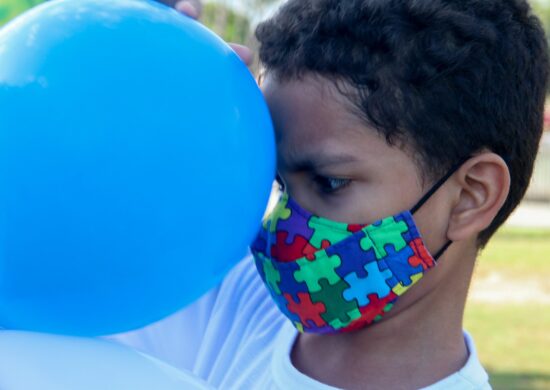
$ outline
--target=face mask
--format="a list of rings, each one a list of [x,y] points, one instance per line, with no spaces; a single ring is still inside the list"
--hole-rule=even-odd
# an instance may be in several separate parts
[[[259,234],[251,248],[259,274],[279,308],[300,332],[335,333],[354,331],[379,321],[392,307],[396,300],[421,279],[426,271],[435,266],[436,261],[452,242],[448,241],[433,258],[425,247],[412,216],[462,164],[464,160],[449,171],[413,208],[369,225],[355,225],[336,222],[314,215],[300,207],[285,191],[273,211],[265,220]]]

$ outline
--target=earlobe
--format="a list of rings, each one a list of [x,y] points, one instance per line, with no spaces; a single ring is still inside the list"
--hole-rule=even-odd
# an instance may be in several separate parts
[[[447,235],[451,241],[460,241],[476,236],[490,225],[507,199],[510,185],[510,174],[506,163],[500,156],[492,152],[485,151],[476,155],[464,163],[454,176],[454,182],[456,186],[456,199],[451,214]]]

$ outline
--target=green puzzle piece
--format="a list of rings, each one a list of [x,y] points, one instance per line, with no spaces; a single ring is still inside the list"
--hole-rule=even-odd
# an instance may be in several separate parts
[[[403,221],[397,222],[392,216],[383,220],[379,226],[369,225],[371,226],[366,227],[366,237],[362,238],[360,244],[362,249],[368,251],[373,248],[377,259],[381,259],[387,256],[385,248],[386,245],[390,244],[394,246],[396,252],[400,251],[408,245],[402,235],[409,230],[407,224]]]
[[[321,317],[329,324],[337,320],[336,324],[348,324],[355,319],[357,313],[354,311],[359,309],[356,300],[348,301],[344,299],[343,292],[350,287],[344,280],[340,280],[337,284],[329,284],[327,280],[320,280],[321,290],[315,293],[311,293],[312,302],[321,302],[325,305],[326,309],[325,313],[321,313]]]
[[[304,259],[297,260],[300,269],[294,272],[294,277],[297,282],[305,282],[310,293],[318,292],[322,289],[319,283],[321,279],[327,279],[329,284],[336,284],[341,280],[340,276],[334,270],[341,265],[341,259],[338,255],[327,256],[324,251],[316,252],[316,258],[311,261]]]
[[[281,291],[278,285],[281,281],[281,276],[279,272],[273,265],[270,259],[265,258],[264,256],[260,254],[262,258],[262,262],[264,274],[265,274],[266,282],[271,287],[273,291],[280,295]]]
[[[342,321],[338,318],[334,320],[329,323],[334,329],[339,329],[347,326],[353,321],[360,318],[361,316],[361,312],[357,308],[347,313],[349,320]]]
[[[286,220],[290,218],[291,214],[291,210],[287,208],[288,201],[288,197],[284,196],[277,204],[270,215],[270,217],[264,220],[263,225],[263,229],[269,229],[269,233],[274,233],[278,224],[279,220]]]
[[[323,241],[327,241],[331,244],[338,242],[355,233],[347,231],[347,224],[341,224],[330,221],[328,222],[323,218],[315,216],[312,216],[308,222],[308,227],[313,230],[313,234],[309,241],[312,246],[318,249],[323,249]],[[335,227],[335,229],[326,229],[327,223]]]

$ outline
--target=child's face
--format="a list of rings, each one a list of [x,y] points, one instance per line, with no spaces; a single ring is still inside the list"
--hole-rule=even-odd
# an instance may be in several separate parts
[[[331,82],[320,78],[306,77],[299,81],[280,82],[268,75],[262,84],[262,89],[270,110],[275,127],[278,159],[278,174],[289,194],[304,208],[314,214],[336,221],[348,223],[369,224],[413,207],[433,184],[422,180],[417,163],[402,147],[389,145],[375,130],[366,126]],[[446,233],[449,220],[444,210],[449,198],[443,185],[414,216],[428,250],[433,254],[440,249],[447,240]],[[431,289],[438,280],[433,280],[405,297],[413,302],[417,294],[422,295]],[[433,279],[436,273],[432,273],[426,279]]]
[[[315,214],[341,222],[366,224],[411,208],[422,196],[431,183],[423,183],[416,162],[399,146],[392,147],[374,130],[366,126],[357,115],[352,113],[351,106],[329,81],[309,76],[300,81],[279,82],[269,75],[261,85],[272,115],[277,138],[278,172],[287,190],[301,206]]]

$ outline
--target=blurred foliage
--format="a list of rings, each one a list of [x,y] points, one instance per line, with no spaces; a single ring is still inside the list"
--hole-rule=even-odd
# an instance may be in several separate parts
[[[265,15],[266,11],[283,2],[283,0],[202,0],[205,5],[202,20],[205,24],[223,38],[230,41],[246,44],[253,44],[253,33],[254,23],[259,16]],[[11,19],[28,9],[40,3],[45,0],[0,0],[0,27]],[[546,31],[550,33],[550,0],[530,0],[532,7],[541,20]],[[177,0],[157,0],[173,6]]]
[[[546,32],[547,39],[550,41],[550,0],[531,0],[529,1],[536,15],[539,17]]]
[[[201,21],[225,40],[230,42],[247,43],[251,40],[251,23],[248,17],[223,4],[208,3],[205,4]]]
[[[267,11],[282,3],[284,0],[209,0],[205,2],[205,8],[203,13],[202,22],[227,41],[248,45],[254,48],[257,46],[254,36],[254,29],[257,22],[267,15]]]
[[[42,0],[0,0],[0,27],[6,23],[10,20],[26,10],[42,2]]]
[[[201,20],[206,26],[212,30],[226,41],[236,43],[243,44],[251,48],[253,53],[257,55],[258,44],[254,36],[254,31],[255,23],[260,17],[264,15],[266,10],[276,4],[281,3],[281,0],[211,0],[205,3]],[[252,73],[257,74],[259,70],[259,66],[257,58],[250,67]]]

